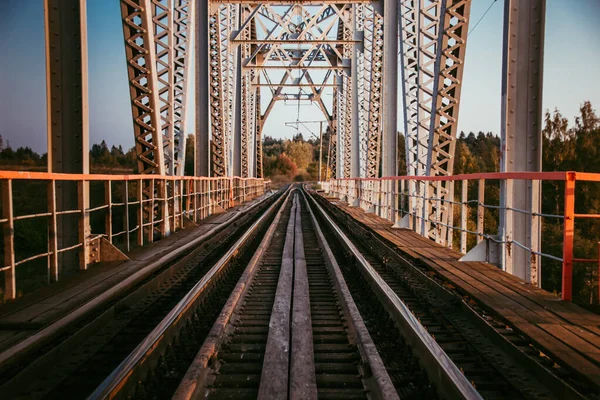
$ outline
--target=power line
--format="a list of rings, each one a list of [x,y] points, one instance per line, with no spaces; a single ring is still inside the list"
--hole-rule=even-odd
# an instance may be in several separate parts
[[[476,29],[479,24],[484,18],[496,2],[498,0],[493,0],[489,7],[488,8],[484,13],[482,16],[468,33],[467,37]]]

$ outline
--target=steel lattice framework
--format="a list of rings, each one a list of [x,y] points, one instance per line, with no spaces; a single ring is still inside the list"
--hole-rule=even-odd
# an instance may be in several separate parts
[[[139,172],[144,174],[155,173],[160,174],[183,175],[183,167],[185,159],[185,117],[186,93],[189,65],[190,36],[192,28],[193,0],[121,0],[121,9],[129,80]]]
[[[359,177],[374,178],[395,173],[395,161],[396,113],[395,101],[397,74],[396,35],[400,38],[400,80],[404,101],[404,123],[408,171],[410,175],[450,175],[452,171],[470,6],[470,0],[382,0],[378,1],[286,0],[207,0],[193,20],[193,0],[121,0],[139,169],[143,173],[182,174],[185,154],[185,106],[192,20],[199,24],[202,44],[195,47],[206,52],[206,76],[197,76],[197,90],[205,90],[207,110],[198,110],[197,117],[209,120],[198,140],[208,151],[207,173],[213,176],[262,177],[262,136],[266,121],[278,101],[308,101],[318,106],[328,122],[331,141],[328,155],[333,177]],[[448,224],[452,217],[449,205],[453,189],[448,184],[436,185],[415,184],[408,189],[414,194],[412,207],[426,220],[431,217]],[[449,233],[446,229],[434,231],[424,221],[421,232],[446,244]]]
[[[406,135],[407,174],[416,176],[431,175],[452,175],[460,99],[471,0],[415,0],[400,2],[401,40],[402,90],[404,98],[404,124]],[[451,232],[444,228],[439,231],[431,230],[426,219],[439,220],[442,224],[451,226],[453,189],[451,181],[440,185],[412,184],[409,190],[413,195],[411,207],[424,216],[421,232],[441,243],[451,245]],[[419,195],[422,199],[429,198],[435,201],[416,200]]]
[[[186,94],[189,65],[190,37],[192,30],[193,0],[121,0],[121,8],[125,45],[138,165],[138,172],[142,174],[183,175],[185,160],[185,118]],[[141,189],[146,199],[166,198],[168,188],[160,184],[147,184]],[[157,205],[144,207],[146,220],[161,219],[169,220],[169,209],[163,209],[161,216]],[[170,227],[167,221],[162,227],[161,235],[168,234]],[[155,235],[152,230],[148,229],[148,236]]]

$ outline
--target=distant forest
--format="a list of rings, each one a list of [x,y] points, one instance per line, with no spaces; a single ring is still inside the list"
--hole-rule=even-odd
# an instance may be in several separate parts
[[[600,173],[600,120],[589,102],[584,102],[573,126],[558,110],[545,112],[543,134],[543,171],[579,171]],[[263,142],[263,169],[266,177],[272,180],[275,185],[291,181],[305,181],[318,179],[319,161],[319,142],[316,138],[306,139],[299,134],[290,140],[276,139],[266,135]],[[500,167],[500,138],[491,132],[466,133],[461,132],[457,140],[453,174],[484,172],[498,172]],[[92,173],[136,173],[137,166],[134,147],[124,152],[121,146],[110,148],[103,142],[93,145],[90,151],[90,165]],[[46,170],[47,157],[36,153],[27,147],[21,147],[13,150],[8,142],[0,135],[0,169]],[[574,301],[581,303],[598,303],[598,265],[577,263],[574,267]],[[600,239],[600,220],[577,220],[575,236],[575,258],[597,258],[597,244]],[[600,214],[600,184],[589,184],[578,182],[576,188],[576,212]],[[543,252],[562,256],[562,220],[544,218],[542,222]],[[546,214],[563,215],[564,202],[562,182],[543,182],[542,212]],[[561,264],[544,258],[542,264],[542,287],[552,292],[559,292],[561,285]],[[499,183],[490,182],[486,185],[485,204],[499,205]],[[497,210],[487,209],[485,216],[485,233],[497,234]],[[187,141],[185,174],[193,175],[194,138],[190,134]],[[398,168],[400,176],[406,174],[404,135],[399,134],[398,147]],[[328,132],[323,137],[323,180],[327,175]]]

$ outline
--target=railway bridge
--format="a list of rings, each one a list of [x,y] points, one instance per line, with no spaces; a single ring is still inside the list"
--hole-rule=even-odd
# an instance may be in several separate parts
[[[557,399],[600,398],[600,318],[596,305],[573,304],[573,268],[599,267],[589,285],[600,289],[600,245],[583,259],[577,249],[576,221],[597,221],[600,215],[580,208],[576,195],[600,183],[600,174],[572,171],[542,172],[542,95],[546,0],[504,0],[500,172],[454,175],[453,170],[472,0],[119,0],[138,173],[129,175],[90,174],[87,20],[86,0],[44,0],[45,14],[48,172],[0,171],[2,244],[0,324],[0,393],[2,398],[278,398],[388,398],[491,398]],[[320,181],[274,186],[264,177],[262,144],[265,124],[279,101],[314,103],[322,114],[325,133],[319,140],[325,163],[319,166]],[[194,176],[184,175],[187,120],[195,124]],[[559,295],[543,290],[541,276],[547,264],[560,269],[562,286]],[[552,214],[542,212],[542,190],[550,182],[563,208]],[[405,134],[407,176],[398,176],[398,116]],[[27,252],[25,236],[43,234],[47,246],[42,252]],[[562,234],[543,237],[542,225],[555,224]],[[489,188],[500,190],[498,204],[485,199]],[[44,232],[27,231],[32,220],[43,221]],[[44,207],[32,211],[24,206],[42,198]],[[499,228],[490,233],[489,219]]]

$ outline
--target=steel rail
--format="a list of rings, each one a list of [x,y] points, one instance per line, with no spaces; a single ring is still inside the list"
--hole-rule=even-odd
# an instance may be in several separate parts
[[[318,241],[322,249],[324,258],[331,273],[332,280],[341,303],[347,315],[352,326],[361,357],[369,367],[372,374],[371,390],[377,399],[400,399],[388,373],[354,301],[337,262],[329,245],[321,229],[314,212],[308,201],[304,191],[301,192],[307,206]]]
[[[87,317],[98,307],[108,302],[149,276],[161,267],[192,251],[199,244],[223,230],[226,225],[218,225],[200,236],[181,246],[177,250],[160,257],[117,284],[110,290],[103,293],[66,315],[6,350],[0,353],[0,374],[21,356],[29,353],[43,346],[73,324]],[[250,206],[247,210],[252,210],[259,206],[265,200],[273,195],[265,195],[263,200]],[[59,249],[58,253],[65,251],[82,245],[78,244],[69,248]]]
[[[221,312],[218,319],[215,323],[179,385],[173,397],[174,400],[181,400],[199,397],[207,371],[207,367],[211,358],[217,349],[220,340],[223,336],[231,318],[236,308],[244,298],[250,287],[250,282],[253,280],[259,265],[265,253],[272,243],[273,237],[282,215],[291,196],[287,196],[257,249]]]
[[[286,198],[291,190],[288,188],[281,198],[269,207],[220,259],[169,313],[161,322],[136,348],[96,389],[88,399],[100,399],[113,398],[123,386],[127,380],[133,373],[136,367],[143,363],[147,357],[156,349],[159,343],[165,336],[166,332],[178,322],[184,318],[184,314],[191,309],[216,276],[239,251],[240,247],[245,244],[250,237],[279,204],[282,199]]]
[[[409,309],[380,276],[344,233],[312,196],[308,196],[315,207],[335,234],[350,251],[355,258],[357,263],[364,273],[365,277],[396,321],[401,325],[403,334],[408,343],[410,343],[423,362],[423,366],[432,382],[436,384],[438,390],[445,398],[482,399],[481,395],[476,390],[434,339],[414,316]]]

